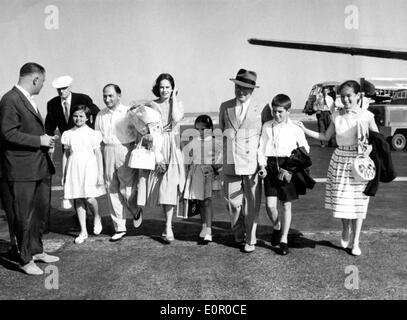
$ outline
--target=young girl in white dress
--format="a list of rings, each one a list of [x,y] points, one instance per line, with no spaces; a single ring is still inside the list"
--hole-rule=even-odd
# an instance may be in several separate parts
[[[329,141],[335,132],[338,146],[332,155],[328,170],[327,177],[325,203],[325,208],[333,210],[333,217],[342,219],[342,234],[341,243],[342,247],[351,249],[351,253],[357,256],[361,254],[359,243],[359,239],[363,220],[365,219],[367,211],[369,199],[363,192],[366,188],[367,182],[359,181],[352,176],[352,172],[351,165],[358,154],[358,126],[365,128],[365,131],[370,130],[378,132],[377,126],[374,120],[374,115],[369,111],[361,108],[361,102],[360,86],[358,82],[350,80],[340,85],[339,90],[344,107],[340,110],[336,110],[332,115],[332,121],[325,133],[318,133],[305,128],[302,123],[298,123],[307,135],[318,140]]]
[[[76,127],[64,132],[61,138],[61,142],[64,146],[64,151],[62,164],[63,172],[62,184],[64,187],[64,199],[74,199],[76,211],[78,215],[80,226],[80,233],[74,242],[77,244],[83,243],[88,237],[86,225],[86,206],[90,209],[94,215],[94,235],[101,234],[102,228],[101,218],[99,213],[97,200],[95,198],[105,194],[104,180],[103,175],[103,162],[100,147],[102,139],[101,133],[90,128],[85,124],[90,115],[90,110],[85,104],[72,107],[73,120]]]
[[[200,133],[190,141],[183,149],[184,163],[189,166],[184,193],[184,200],[190,200],[194,199],[199,200],[202,229],[199,236],[206,242],[212,242],[212,228],[213,212],[212,201],[213,191],[220,190],[220,184],[219,173],[222,161],[222,151],[221,142],[216,140],[213,134],[213,123],[211,118],[206,115],[201,115],[196,118],[194,126],[196,130]]]

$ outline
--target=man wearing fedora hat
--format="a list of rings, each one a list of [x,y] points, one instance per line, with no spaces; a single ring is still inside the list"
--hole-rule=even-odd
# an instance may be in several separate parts
[[[62,137],[63,132],[74,127],[74,124],[71,112],[72,107],[78,105],[85,105],[89,107],[91,112],[90,118],[87,122],[87,125],[93,129],[96,116],[100,110],[99,109],[88,95],[80,93],[75,93],[71,91],[71,86],[73,81],[72,77],[67,75],[65,76],[61,76],[57,78],[52,82],[52,86],[58,91],[58,95],[52,99],[47,103],[47,113],[45,123],[45,127],[47,135],[53,135],[57,127]]]
[[[224,164],[223,168],[224,176],[225,196],[229,213],[231,217],[231,224],[236,242],[241,243],[245,241],[244,252],[251,252],[255,250],[256,238],[256,232],[261,196],[261,184],[258,179],[258,173],[257,151],[261,129],[261,115],[263,107],[252,96],[253,91],[256,87],[257,74],[253,71],[240,69],[235,79],[230,79],[235,85],[235,98],[222,103],[219,112],[219,124],[224,136],[223,154]]]

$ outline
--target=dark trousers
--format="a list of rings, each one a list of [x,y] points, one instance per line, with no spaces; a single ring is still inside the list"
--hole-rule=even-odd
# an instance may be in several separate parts
[[[6,180],[2,179],[0,179],[0,199],[2,203],[4,211],[5,211],[9,229],[10,239],[11,245],[17,245],[14,232],[15,228],[15,222],[13,210],[13,205],[12,196],[8,187],[8,184]]]
[[[318,132],[322,133],[326,132],[331,122],[331,112],[329,111],[322,111],[316,115],[317,118]],[[331,141],[329,141],[329,146],[331,143]],[[321,140],[321,144],[323,143]]]
[[[18,247],[20,252],[21,263],[25,264],[31,261],[33,255],[43,252],[42,236],[45,229],[50,203],[49,195],[51,181],[50,176],[41,180],[25,182],[8,181],[8,187],[11,197],[14,217],[13,222],[14,234],[16,235]]]

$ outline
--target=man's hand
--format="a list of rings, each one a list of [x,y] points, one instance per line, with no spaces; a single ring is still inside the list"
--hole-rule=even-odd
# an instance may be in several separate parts
[[[213,175],[213,170],[212,166],[208,165],[204,165],[200,168],[202,168],[203,176],[206,177],[211,177],[209,176]]]
[[[46,134],[45,134],[41,136],[40,137],[40,142],[41,146],[53,148],[55,146],[55,142],[59,137],[60,136],[54,135],[55,136],[50,136]]]

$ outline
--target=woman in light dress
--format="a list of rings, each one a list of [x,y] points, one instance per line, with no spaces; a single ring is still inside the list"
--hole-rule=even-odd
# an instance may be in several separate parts
[[[342,247],[351,249],[351,253],[357,256],[361,254],[359,241],[362,224],[367,212],[369,199],[363,192],[366,188],[367,182],[359,181],[352,176],[352,164],[358,153],[358,126],[364,127],[364,135],[368,134],[368,130],[378,132],[373,113],[361,107],[362,100],[359,83],[350,79],[340,85],[339,90],[344,108],[336,111],[332,114],[332,121],[325,133],[319,133],[308,129],[300,122],[297,123],[304,131],[306,135],[319,140],[329,141],[335,133],[338,146],[332,155],[327,174],[325,204],[325,208],[333,210],[333,217],[342,219],[342,232],[341,243]]]
[[[182,102],[178,101],[174,78],[169,73],[163,73],[158,76],[153,87],[152,92],[158,98],[148,104],[160,113],[163,127],[161,153],[162,157],[158,162],[156,171],[161,174],[159,181],[157,203],[162,206],[166,221],[165,229],[162,234],[164,240],[169,243],[174,240],[174,235],[172,227],[172,222],[174,210],[178,210],[179,196],[182,192],[185,184],[185,173],[182,154],[180,148],[180,121],[184,116],[184,110]]]

